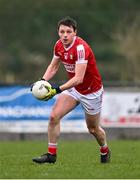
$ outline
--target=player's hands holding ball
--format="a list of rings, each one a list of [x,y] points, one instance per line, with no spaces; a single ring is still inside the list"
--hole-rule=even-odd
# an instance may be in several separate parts
[[[50,83],[43,79],[41,80],[40,80],[36,82],[32,85],[31,89],[33,96],[40,100],[44,100],[45,101],[50,99],[54,96],[59,93],[61,93],[61,91],[58,85],[58,87],[53,87]]]

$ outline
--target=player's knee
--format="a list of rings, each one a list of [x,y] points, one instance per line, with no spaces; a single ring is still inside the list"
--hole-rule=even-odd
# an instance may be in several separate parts
[[[97,134],[98,128],[99,127],[88,127],[89,133],[95,135]]]
[[[53,111],[50,116],[50,120],[49,123],[52,124],[57,124],[59,121],[59,117],[60,116],[56,115]]]

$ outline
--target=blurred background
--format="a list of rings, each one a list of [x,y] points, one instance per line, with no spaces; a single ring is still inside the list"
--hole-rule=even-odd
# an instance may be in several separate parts
[[[127,105],[127,100],[133,98],[129,104],[134,104],[134,107],[128,107],[126,112],[135,112],[135,126],[136,128],[140,126],[140,96],[139,92],[140,88],[140,26],[140,0],[119,0],[115,1],[109,0],[47,0],[0,0],[0,69],[1,99],[6,90],[9,92],[4,96],[11,96],[9,91],[11,86],[28,86],[33,82],[41,78],[52,58],[54,45],[58,38],[56,26],[58,21],[65,16],[70,16],[76,20],[78,24],[78,34],[90,44],[95,54],[97,60],[97,64],[103,79],[105,89],[109,92],[115,89],[115,93],[120,92],[122,96],[126,95],[126,89],[129,94],[125,98],[123,103]],[[10,107],[9,101],[5,100],[6,101],[1,100],[0,109],[1,107],[1,125],[6,120],[6,123],[12,122],[10,116],[6,118],[4,111],[9,112],[5,107]],[[66,74],[62,66],[60,70],[52,81],[56,82],[58,84],[66,80]],[[120,108],[121,101],[117,100],[118,103],[115,112],[118,112],[118,105]],[[23,100],[18,102],[18,108]],[[14,110],[10,109],[11,115]],[[13,89],[11,93],[15,93]],[[2,125],[2,129],[6,125]],[[115,97],[120,96],[115,94]],[[8,103],[5,106],[4,102]],[[18,116],[18,121],[21,121]],[[137,94],[130,94],[134,92]],[[28,102],[30,106],[33,105]]]
[[[97,59],[97,63],[103,78],[104,82],[124,84],[140,84],[140,53],[139,49],[140,45],[140,0],[119,0],[115,1],[109,0],[62,0],[58,1],[54,0],[11,0],[13,1],[5,0],[0,0],[0,63],[0,83],[19,83],[26,84],[35,81],[41,77],[52,57],[53,51],[53,47],[57,39],[58,39],[56,27],[58,21],[63,17],[68,15],[77,20],[78,24],[78,34],[90,44],[94,51]],[[60,70],[58,74],[55,78],[56,81],[60,81],[65,80],[64,72]]]

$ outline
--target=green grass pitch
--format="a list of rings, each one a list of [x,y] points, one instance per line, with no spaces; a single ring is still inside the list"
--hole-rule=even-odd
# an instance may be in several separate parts
[[[107,164],[100,164],[99,159],[99,148],[96,141],[87,140],[82,140],[68,141],[60,140],[58,147],[58,158],[56,164],[44,164],[42,165],[34,164],[31,159],[34,157],[46,152],[47,146],[47,142],[41,141],[26,141],[0,142],[0,178],[3,179],[101,179],[133,179],[140,178],[140,141],[120,140],[115,140],[109,141],[109,145],[111,149],[112,153],[112,158],[111,163]]]

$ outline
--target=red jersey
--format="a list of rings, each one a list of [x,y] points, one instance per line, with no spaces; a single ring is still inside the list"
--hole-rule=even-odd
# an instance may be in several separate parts
[[[93,52],[90,47],[84,40],[79,37],[75,36],[73,43],[67,48],[65,48],[60,40],[57,41],[54,48],[54,56],[59,57],[63,64],[68,74],[69,79],[70,79],[75,76],[75,64],[86,63],[87,63],[87,67],[84,78],[82,83],[74,87],[79,93],[83,94],[87,94],[95,92],[99,90],[102,86],[102,82],[101,77],[98,71],[96,64],[96,60]]]

